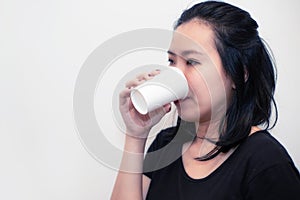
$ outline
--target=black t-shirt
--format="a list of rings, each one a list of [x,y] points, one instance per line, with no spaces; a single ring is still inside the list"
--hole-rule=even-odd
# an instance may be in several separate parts
[[[184,169],[181,154],[181,149],[184,139],[176,137],[176,128],[169,128],[159,133],[149,149],[144,162],[144,174],[150,178],[151,180],[146,200],[243,200],[300,200],[300,175],[292,160],[283,146],[273,137],[266,131],[260,131],[250,136],[244,141],[237,148],[225,162],[207,177],[200,179],[194,179],[188,176]],[[187,137],[186,141],[192,137]],[[151,156],[151,152],[155,154]],[[155,168],[155,171],[150,171]]]

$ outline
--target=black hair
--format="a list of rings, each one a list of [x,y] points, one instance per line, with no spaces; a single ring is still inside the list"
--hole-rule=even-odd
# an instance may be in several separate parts
[[[211,27],[215,34],[215,42],[216,48],[221,58],[225,73],[231,78],[235,85],[232,101],[227,110],[222,131],[217,145],[221,147],[221,151],[225,152],[239,144],[248,137],[252,126],[260,125],[264,125],[266,130],[274,127],[277,121],[278,116],[276,104],[274,98],[274,94],[276,79],[276,70],[273,57],[264,42],[260,37],[257,30],[258,25],[254,19],[252,19],[249,13],[239,8],[224,2],[212,1],[207,1],[199,3],[184,11],[178,20],[175,25],[175,29],[180,25],[195,19],[205,22]],[[273,102],[275,113],[275,119],[272,126],[270,120],[272,112],[272,104]]]

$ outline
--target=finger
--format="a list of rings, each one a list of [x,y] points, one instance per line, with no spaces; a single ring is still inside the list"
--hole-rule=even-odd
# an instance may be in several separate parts
[[[119,101],[120,105],[122,105],[126,104],[128,99],[130,96],[130,92],[132,91],[128,88],[126,88],[120,92],[119,95]]]
[[[148,73],[144,73],[137,76],[137,79],[141,81],[142,80],[148,80],[152,78],[156,75],[160,73],[160,70],[157,69],[157,70],[152,71]]]
[[[148,113],[151,119],[155,121],[158,120],[160,120],[166,113],[170,112],[171,108],[171,104],[170,103],[165,105],[164,106],[153,111]]]
[[[148,75],[151,77],[158,75],[160,72],[160,70],[158,69],[155,70],[150,72]]]
[[[164,104],[163,108],[166,114],[167,113],[171,111],[171,104],[169,103],[165,105]]]
[[[138,81],[148,80],[153,77],[152,76],[150,73],[149,73],[144,73],[137,76]]]
[[[126,83],[125,86],[128,88],[136,87],[137,86],[144,82],[145,82],[145,80],[141,80],[135,79],[133,80],[131,80]]]
[[[161,72],[159,71],[161,70],[157,69],[155,70],[154,70],[148,73],[143,73],[137,76],[136,79],[131,80],[129,81],[125,84],[127,88],[135,87],[146,81],[151,79],[155,76]]]

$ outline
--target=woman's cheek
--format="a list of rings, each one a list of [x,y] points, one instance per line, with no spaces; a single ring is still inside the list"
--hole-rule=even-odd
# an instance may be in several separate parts
[[[186,121],[193,122],[199,121],[200,113],[199,107],[198,105],[193,99],[189,98],[190,99],[187,99],[182,102],[179,103],[181,104],[177,104],[178,113],[181,118]]]

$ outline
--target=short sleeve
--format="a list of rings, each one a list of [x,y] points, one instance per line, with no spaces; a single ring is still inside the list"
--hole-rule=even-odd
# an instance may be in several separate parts
[[[148,178],[152,179],[152,177],[153,171],[149,171],[148,169],[155,164],[153,160],[149,158],[149,153],[156,151],[162,148],[166,145],[170,143],[176,134],[177,129],[175,128],[177,127],[173,127],[163,130],[159,133],[158,133],[156,137],[148,149],[144,160],[144,173],[142,173],[148,177]],[[156,158],[156,160],[159,160],[159,158]]]
[[[153,178],[153,173],[158,171],[158,170],[163,168],[163,166],[166,166],[177,159],[181,156],[181,148],[183,144],[194,139],[195,135],[195,124],[193,123],[184,121],[178,118],[176,127],[171,127],[163,130],[158,134],[150,146],[145,156],[143,170],[145,175],[151,179]],[[158,152],[161,148],[163,150]],[[156,153],[151,153],[156,151]]]
[[[285,163],[283,164],[279,164],[268,168],[264,170],[255,176],[250,182],[248,186],[245,200],[281,200],[285,199],[292,200],[300,200],[300,177],[299,172],[296,168],[292,163]]]

